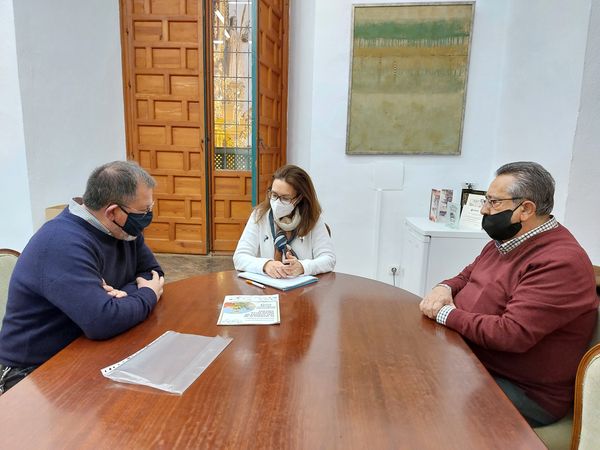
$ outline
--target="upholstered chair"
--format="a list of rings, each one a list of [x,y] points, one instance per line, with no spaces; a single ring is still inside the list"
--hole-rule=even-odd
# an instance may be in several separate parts
[[[0,324],[4,316],[8,294],[8,287],[11,275],[16,263],[18,257],[20,253],[14,250],[6,249],[0,249]]]
[[[533,428],[549,450],[575,450],[600,449],[600,409],[600,311],[599,309],[598,321],[595,332],[590,344],[590,349],[583,358],[578,369],[575,391],[575,400],[574,413],[553,424],[543,427]],[[600,267],[595,266],[596,282],[600,293]]]

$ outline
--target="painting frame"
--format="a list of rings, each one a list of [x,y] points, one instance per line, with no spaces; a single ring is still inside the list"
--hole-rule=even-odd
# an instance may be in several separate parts
[[[434,155],[455,156],[461,154],[475,8],[475,1],[439,2],[354,4],[352,9],[346,140],[346,155]],[[415,10],[420,14],[432,13],[427,19],[410,19]],[[378,70],[378,77],[369,76],[369,70]],[[424,49],[435,48],[430,56]],[[435,47],[426,47],[420,43],[425,42]],[[389,17],[398,17],[394,23]],[[399,30],[401,35],[391,35]],[[393,67],[393,79],[389,75]],[[377,22],[379,12],[382,19]],[[361,28],[357,34],[357,23]],[[377,37],[380,32],[384,37]]]

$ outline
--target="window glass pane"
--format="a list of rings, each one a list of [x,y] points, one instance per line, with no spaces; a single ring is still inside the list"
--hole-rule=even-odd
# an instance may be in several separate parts
[[[251,1],[213,0],[214,17],[213,22],[213,65],[215,145],[215,156],[214,165],[216,170],[251,170],[251,127],[253,110],[252,106],[251,77],[252,47],[251,42],[252,32]]]

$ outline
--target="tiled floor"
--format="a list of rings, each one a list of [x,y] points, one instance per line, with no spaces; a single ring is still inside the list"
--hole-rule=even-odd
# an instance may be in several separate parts
[[[197,275],[205,273],[232,270],[233,268],[232,256],[214,256],[192,255],[157,253],[155,255],[165,274],[165,282],[171,282]]]

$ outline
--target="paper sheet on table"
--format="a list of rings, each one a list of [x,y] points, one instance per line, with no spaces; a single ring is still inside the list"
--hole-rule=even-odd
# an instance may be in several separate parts
[[[108,367],[101,369],[102,375],[112,380],[127,383],[144,385],[169,392],[181,394],[189,387],[227,346],[233,339],[219,336],[209,337],[168,331],[134,354]]]
[[[273,295],[229,295],[225,297],[217,323],[217,325],[271,325],[280,323],[279,294]]]

